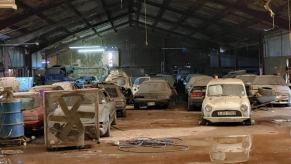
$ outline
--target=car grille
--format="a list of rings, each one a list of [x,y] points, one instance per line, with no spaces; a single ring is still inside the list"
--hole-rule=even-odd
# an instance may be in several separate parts
[[[241,117],[242,115],[243,114],[239,111],[233,110],[218,110],[220,111],[215,111],[212,113],[212,117]],[[226,114],[220,115],[219,112],[222,112],[229,113],[230,112],[235,114]]]

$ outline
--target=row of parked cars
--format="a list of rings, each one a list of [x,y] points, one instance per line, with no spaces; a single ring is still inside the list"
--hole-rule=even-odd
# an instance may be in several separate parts
[[[188,96],[188,109],[191,110],[195,106],[202,110],[203,118],[201,122],[203,124],[210,122],[243,122],[248,125],[251,125],[250,113],[252,106],[259,103],[272,104],[281,104],[287,106],[289,106],[291,102],[291,92],[289,87],[282,77],[274,75],[261,75],[261,76],[250,74],[238,75],[232,78],[224,78],[220,79],[211,77],[210,76],[193,74],[188,76],[185,81],[185,90]]]
[[[26,132],[42,132],[43,128],[44,120],[43,91],[65,90],[70,91],[77,89],[73,82],[59,82],[51,85],[44,85],[32,87],[28,92],[15,92],[14,96],[22,101],[23,106],[24,124]],[[126,100],[119,86],[108,82],[104,82],[92,87],[99,88],[98,94],[99,100],[98,108],[99,114],[100,132],[101,136],[110,136],[110,128],[112,124],[116,124],[116,119],[117,115],[122,117],[126,117]]]

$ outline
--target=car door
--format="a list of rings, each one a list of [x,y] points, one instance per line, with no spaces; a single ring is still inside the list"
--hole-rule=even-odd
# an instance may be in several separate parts
[[[111,98],[110,97],[108,93],[106,93],[108,92],[104,90],[103,92],[102,90],[106,103],[106,110],[108,110],[110,115],[110,118],[114,118],[114,115],[116,111],[115,101]]]

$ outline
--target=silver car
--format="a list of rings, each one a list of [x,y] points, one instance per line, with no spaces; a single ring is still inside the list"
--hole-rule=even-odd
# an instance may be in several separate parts
[[[197,107],[201,108],[201,106],[205,96],[206,87],[209,81],[213,79],[211,76],[207,76],[204,75],[200,76],[195,77],[190,85],[189,91],[187,92],[188,98],[188,110],[192,110],[194,108],[192,107]]]
[[[117,120],[116,115],[116,111],[115,104],[114,100],[110,98],[109,94],[104,90],[99,90],[98,93],[99,102],[98,107],[98,115],[100,127],[99,126],[100,136],[107,137],[111,136],[110,135],[110,131],[111,125],[115,125]],[[84,103],[86,104],[81,104],[81,105],[78,110],[78,112],[86,112],[95,113],[95,109],[94,105]],[[81,118],[82,123],[85,124],[94,124],[95,122],[94,116],[93,118]],[[53,115],[56,116],[64,116],[64,114],[60,106],[54,111]],[[73,104],[69,104],[70,102],[74,102],[74,97],[73,97],[69,100],[68,101],[68,106],[70,106]],[[86,133],[90,134],[93,132],[89,129],[85,131],[87,132]]]
[[[140,87],[139,91],[135,94],[134,99],[134,105],[135,109],[139,109],[142,106],[150,107],[151,106],[158,106],[166,108],[169,106],[171,100],[172,100],[176,93],[174,89],[170,86],[168,82],[164,80],[150,80],[141,84]]]
[[[202,105],[202,113],[203,117],[201,123],[202,124],[206,124],[209,122],[215,123],[220,122],[243,122],[247,125],[251,125],[251,108],[249,100],[247,95],[244,84],[242,80],[229,78],[230,79],[216,79],[212,80],[208,83],[206,91],[206,95]]]
[[[122,93],[122,92],[119,86],[116,85],[111,83],[100,83],[102,84],[98,84],[98,86],[106,90],[110,97],[111,98],[115,101],[115,105],[117,114],[123,117],[126,117],[126,99]]]
[[[275,92],[275,97],[276,95],[275,101],[272,102],[272,104],[280,104],[287,105],[289,106],[291,102],[291,90],[281,76],[271,75],[262,75],[260,76],[256,76],[256,77],[250,86],[250,92],[251,96],[253,96],[258,92],[259,88],[269,88]]]

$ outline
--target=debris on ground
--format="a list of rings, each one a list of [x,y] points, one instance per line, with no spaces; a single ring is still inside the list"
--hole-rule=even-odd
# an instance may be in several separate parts
[[[11,159],[5,158],[4,158],[0,156],[0,164],[11,164],[13,163],[9,160]]]
[[[24,152],[21,150],[0,150],[0,154],[5,155],[12,155],[21,154]]]
[[[149,138],[143,137],[145,138],[137,138],[129,140],[123,141],[116,141],[112,144],[118,146],[118,149],[121,151],[127,152],[142,153],[163,153],[168,152],[185,151],[189,149],[190,148],[186,145],[183,145],[178,142],[181,142],[182,140],[178,138],[167,138],[157,139]]]
[[[291,120],[287,119],[275,119],[273,120],[272,121],[272,122],[280,124],[281,123],[286,122],[290,122]]]

